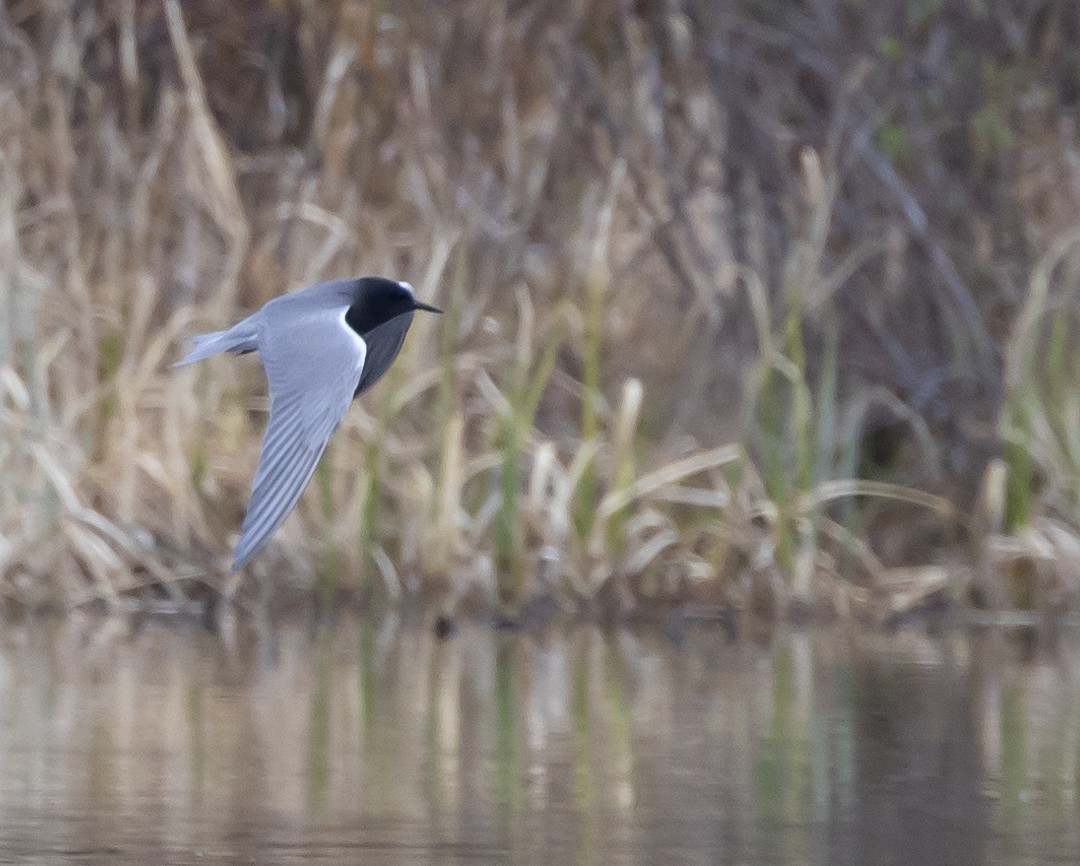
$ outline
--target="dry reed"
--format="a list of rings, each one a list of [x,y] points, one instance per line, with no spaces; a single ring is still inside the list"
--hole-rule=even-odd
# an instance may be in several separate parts
[[[1008,604],[1020,562],[1053,602],[1076,595],[1064,565],[1079,556],[1080,443],[1075,432],[1079,370],[1069,347],[1076,327],[1076,98],[1080,73],[1074,50],[1050,35],[1080,31],[1077,12],[1057,5],[1040,18],[998,0],[948,16],[933,5],[906,17],[829,0],[776,17],[768,4],[501,4],[400,4],[125,0],[79,4],[21,0],[0,12],[0,590],[19,604],[187,604],[221,583],[259,449],[266,399],[257,363],[226,358],[177,374],[166,368],[187,331],[220,328],[279,292],[329,276],[382,272],[406,278],[448,315],[418,322],[393,373],[349,414],[297,512],[250,570],[267,584],[400,596],[428,591],[511,606],[542,593],[567,606],[689,600],[782,609],[790,600],[820,600],[834,608],[941,593],[959,599],[967,578],[943,581],[938,567],[967,549],[997,566],[971,583],[977,598]],[[979,34],[953,62],[931,45],[956,41],[970,24]],[[980,70],[974,94],[957,82],[968,66]]]

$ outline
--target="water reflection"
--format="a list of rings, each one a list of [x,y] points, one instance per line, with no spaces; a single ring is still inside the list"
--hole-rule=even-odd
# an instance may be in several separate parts
[[[258,631],[241,625],[230,642],[189,623],[77,619],[0,626],[0,862],[297,862],[423,863],[477,861],[552,863],[1024,863],[1074,859],[1080,845],[1076,766],[1080,744],[1079,635],[1033,646],[1001,631],[882,635],[835,629],[731,640],[723,632],[692,628],[677,648],[663,634],[576,626],[528,636],[465,625],[448,641],[394,620],[342,620],[331,626],[287,621]]]

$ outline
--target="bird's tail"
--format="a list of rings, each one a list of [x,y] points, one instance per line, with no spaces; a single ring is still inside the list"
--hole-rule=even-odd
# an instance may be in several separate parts
[[[175,367],[186,365],[203,359],[224,351],[239,353],[254,351],[257,347],[256,339],[257,335],[255,326],[248,317],[227,330],[192,336],[192,349],[182,358],[171,366]]]

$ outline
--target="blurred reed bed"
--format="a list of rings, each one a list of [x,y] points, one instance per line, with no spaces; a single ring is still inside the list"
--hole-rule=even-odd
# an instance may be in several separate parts
[[[418,322],[388,379],[350,412],[299,507],[252,569],[252,587],[317,589],[322,594],[438,595],[448,602],[516,607],[540,595],[567,609],[688,601],[782,611],[792,602],[889,616],[939,597],[997,606],[1068,603],[1075,595],[1078,479],[1076,325],[1078,157],[1075,126],[1080,70],[1077,11],[1051,4],[1040,15],[997,1],[976,9],[852,10],[838,0],[776,14],[770,4],[687,2],[633,8],[610,0],[579,4],[292,2],[129,1],[81,3],[6,2],[0,20],[0,589],[14,603],[183,605],[221,584],[257,458],[266,406],[258,362],[226,357],[177,374],[166,369],[187,332],[221,327],[283,291],[327,277],[380,272],[407,279],[448,314]]]

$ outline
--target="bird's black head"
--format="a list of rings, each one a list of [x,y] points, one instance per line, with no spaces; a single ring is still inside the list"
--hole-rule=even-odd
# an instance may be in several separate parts
[[[411,315],[416,309],[439,313],[443,311],[417,300],[409,283],[396,281],[381,277],[363,277],[356,280],[352,293],[353,302],[346,314],[346,323],[362,336],[376,328],[400,316]]]

